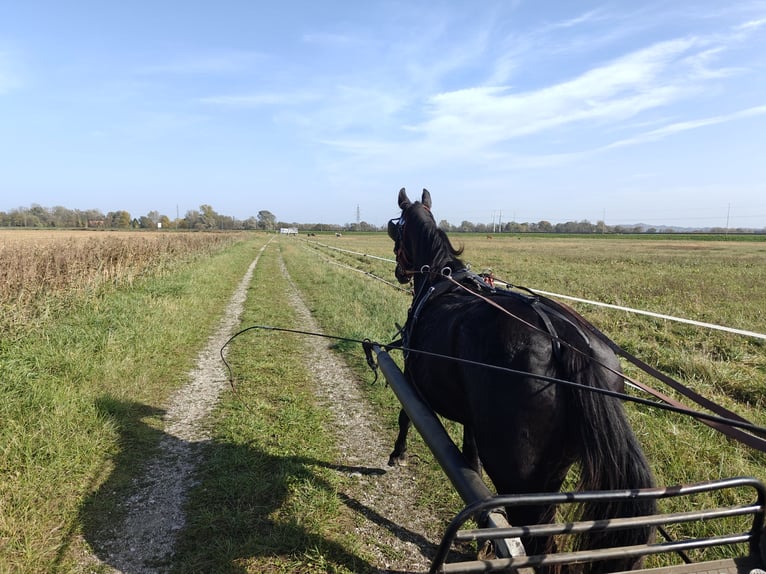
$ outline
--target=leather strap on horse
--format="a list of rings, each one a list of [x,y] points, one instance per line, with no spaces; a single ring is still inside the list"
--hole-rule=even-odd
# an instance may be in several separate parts
[[[526,288],[521,288],[533,294],[536,299],[557,312],[562,316],[568,315],[577,318],[577,323],[586,328],[604,342],[618,355],[624,358],[644,372],[668,385],[697,404],[722,417],[753,426],[748,420],[703,396],[637,358],[623,349],[569,306],[544,296],[537,294]],[[705,424],[727,436],[761,452],[766,452],[766,438],[749,433],[721,422],[699,419]],[[686,408],[683,404],[645,384],[631,378],[621,373],[624,378],[639,388],[670,405],[681,408]],[[536,327],[519,318],[512,315],[503,307],[489,298],[473,291],[452,278],[448,277],[454,284],[531,327]],[[568,344],[551,332],[550,336],[561,343]]]
[[[583,324],[595,335],[604,342],[618,355],[622,357],[646,373],[661,381],[699,405],[720,416],[744,423],[752,424],[748,420],[703,396],[634,356],[623,349],[589,322],[583,319]],[[714,421],[702,420],[702,422],[728,436],[762,452],[766,452],[766,439],[746,432],[738,428]],[[676,407],[683,407],[683,404],[643,383],[623,375],[628,381],[659,399]],[[559,307],[575,316],[580,317],[578,313],[565,304],[553,300],[546,297],[540,297],[548,304]]]

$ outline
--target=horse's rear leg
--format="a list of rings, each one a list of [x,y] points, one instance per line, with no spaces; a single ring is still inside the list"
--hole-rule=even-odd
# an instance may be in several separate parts
[[[394,446],[394,449],[389,458],[388,465],[391,466],[407,466],[407,456],[406,452],[407,446],[407,436],[411,422],[404,409],[401,409],[399,415],[398,421],[399,425],[399,433]]]
[[[463,443],[462,452],[468,464],[475,472],[480,473],[481,471],[481,465],[476,440],[471,426],[466,424],[463,427]]]

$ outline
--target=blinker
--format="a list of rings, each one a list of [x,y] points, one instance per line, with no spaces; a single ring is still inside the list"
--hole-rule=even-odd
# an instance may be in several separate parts
[[[390,219],[387,226],[387,232],[389,236],[392,240],[396,241],[400,238],[400,234],[401,228],[404,223],[404,217]]]

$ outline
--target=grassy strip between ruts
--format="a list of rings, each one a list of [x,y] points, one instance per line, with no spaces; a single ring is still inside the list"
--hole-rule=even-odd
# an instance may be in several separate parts
[[[311,249],[296,242],[283,242],[285,261],[291,275],[307,301],[312,313],[325,332],[358,340],[367,338],[383,343],[389,342],[396,334],[396,322],[404,323],[411,298],[407,293],[394,290],[391,286],[345,268],[330,264]],[[417,432],[412,430],[409,442],[410,464],[417,467],[416,478],[420,495],[413,512],[435,517],[438,523],[445,525],[462,506],[462,502],[437,464]],[[362,385],[367,397],[378,411],[387,433],[382,439],[393,445],[397,430],[397,420],[400,404],[381,376],[378,384]],[[363,380],[373,380],[365,360],[363,350],[359,344],[340,342],[332,345]],[[452,423],[445,421],[445,425],[459,444],[460,430]],[[401,354],[393,350],[390,355],[401,364]],[[387,271],[391,276],[393,267],[389,264]],[[387,276],[378,269],[377,274]],[[384,240],[379,235],[378,242]]]
[[[48,315],[22,327],[6,328],[0,344],[0,486],[0,569],[4,572],[74,572],[90,531],[105,519],[115,520],[116,503],[162,436],[162,406],[170,393],[184,383],[200,348],[265,237],[242,235],[235,243],[202,255],[184,257],[158,274],[149,273],[125,288],[104,287],[97,293],[52,304]]]
[[[223,398],[216,411],[212,441],[206,447],[206,456],[199,474],[200,485],[192,492],[188,509],[188,523],[177,548],[175,572],[275,573],[280,572],[364,572],[371,568],[352,533],[352,519],[335,494],[341,477],[331,468],[338,459],[333,438],[326,427],[327,413],[316,404],[311,375],[301,359],[303,342],[294,335],[264,331],[248,331],[233,342],[229,359],[236,377],[236,391]],[[264,252],[255,271],[242,322],[244,326],[259,324],[292,327],[295,323],[295,315],[287,296],[279,262],[279,244],[272,244]]]

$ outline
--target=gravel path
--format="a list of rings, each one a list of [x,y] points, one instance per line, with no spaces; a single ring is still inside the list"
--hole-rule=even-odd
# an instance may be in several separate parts
[[[355,473],[357,484],[348,492],[340,493],[359,514],[356,530],[375,557],[375,563],[380,565],[380,571],[424,572],[430,564],[421,551],[433,552],[431,541],[440,535],[426,519],[413,510],[416,497],[413,471],[410,467],[390,469],[386,466],[394,437],[389,431],[383,431],[357,386],[368,383],[359,380],[342,360],[314,339],[306,336],[304,357],[315,376],[316,393],[320,401],[333,414],[332,427],[336,430],[339,449],[341,453],[340,465],[380,469],[380,472],[367,474]],[[313,332],[321,332],[283,264],[282,270],[289,288],[288,295],[296,312],[300,329]]]
[[[164,571],[162,566],[171,559],[176,536],[186,523],[183,509],[187,493],[194,484],[194,473],[197,464],[198,446],[209,438],[204,420],[214,407],[220,394],[228,385],[219,351],[237,328],[254,270],[268,242],[250,265],[227,305],[218,327],[198,356],[196,368],[190,373],[190,382],[172,396],[165,415],[165,435],[160,444],[158,455],[148,463],[145,475],[136,480],[136,490],[124,503],[126,511],[125,520],[103,534],[103,538],[98,541],[98,556],[92,557],[93,561],[111,567],[112,571],[127,574],[150,574]]]
[[[267,243],[251,264],[227,306],[221,322],[200,354],[190,382],[173,395],[166,411],[165,432],[158,454],[148,465],[145,475],[136,481],[136,491],[124,502],[126,519],[105,533],[96,545],[98,555],[85,559],[85,570],[111,571],[126,574],[149,574],[165,572],[172,561],[174,543],[185,522],[183,509],[187,493],[194,484],[194,474],[200,450],[198,445],[210,439],[206,429],[206,418],[227,386],[227,379],[218,351],[239,327],[239,320],[253,272]],[[434,549],[432,543],[439,535],[425,519],[413,511],[415,496],[412,468],[387,469],[386,465],[393,435],[383,432],[357,387],[363,383],[328,349],[306,337],[304,359],[314,374],[318,401],[330,410],[341,454],[340,466],[376,469],[374,472],[352,472],[354,482],[338,495],[355,513],[356,530],[381,572],[407,572],[427,570],[429,563],[424,554],[432,555]],[[320,330],[282,264],[288,295],[299,318],[300,328],[315,332]]]

